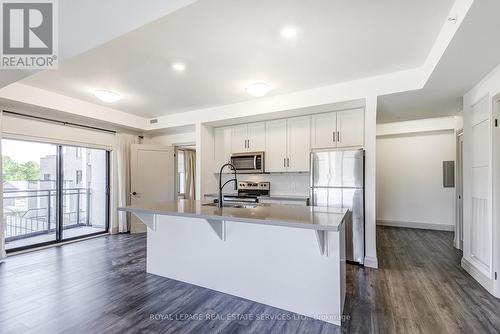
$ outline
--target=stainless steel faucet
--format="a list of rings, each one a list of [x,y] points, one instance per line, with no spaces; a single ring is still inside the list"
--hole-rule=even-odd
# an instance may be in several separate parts
[[[225,185],[229,183],[230,182],[234,181],[234,190],[237,190],[237,174],[235,166],[230,163],[225,163],[221,168],[219,174],[219,192],[218,207],[221,208],[223,207],[223,198],[222,191]],[[228,166],[232,168],[234,173],[234,178],[227,181],[223,184],[222,183],[222,173],[224,169],[227,165]]]

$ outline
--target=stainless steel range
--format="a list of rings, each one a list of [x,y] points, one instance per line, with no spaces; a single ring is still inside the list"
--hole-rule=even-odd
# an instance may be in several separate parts
[[[224,195],[223,199],[224,202],[237,203],[258,203],[258,196],[269,196],[270,192],[270,182],[264,182],[242,181],[238,181],[237,187],[238,195]]]

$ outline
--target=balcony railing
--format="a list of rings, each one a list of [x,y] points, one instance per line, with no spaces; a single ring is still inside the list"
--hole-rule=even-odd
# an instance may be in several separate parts
[[[56,233],[56,198],[57,194],[55,189],[39,190],[11,190],[5,189],[3,200],[4,206],[3,219],[5,226],[5,232],[6,242],[32,237],[44,234]],[[90,220],[91,206],[91,200],[92,192],[90,188],[67,188],[63,190],[63,219],[62,228],[67,229],[85,226],[93,226]]]

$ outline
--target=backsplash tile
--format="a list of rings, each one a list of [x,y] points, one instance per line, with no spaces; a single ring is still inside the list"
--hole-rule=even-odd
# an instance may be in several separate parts
[[[238,180],[245,181],[265,182],[266,181],[271,183],[271,195],[309,195],[310,173],[273,173],[269,174],[238,174]],[[234,192],[232,185],[227,185],[224,192],[229,193]],[[223,182],[232,178],[233,174],[223,174]],[[214,176],[218,179],[218,175]]]

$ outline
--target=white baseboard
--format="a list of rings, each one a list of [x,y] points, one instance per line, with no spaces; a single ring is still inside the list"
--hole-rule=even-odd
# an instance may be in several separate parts
[[[454,231],[455,226],[453,225],[433,224],[429,223],[415,222],[401,221],[381,220],[377,220],[377,225],[383,226],[400,227],[408,228],[423,229],[431,230],[448,231]]]
[[[366,256],[365,255],[364,262],[364,266],[367,267],[378,269],[378,260],[376,257]]]
[[[461,267],[468,273],[482,286],[491,294],[494,295],[494,287],[493,283],[494,281],[486,276],[486,275],[476,268],[473,264],[463,257],[462,258],[461,263]]]

